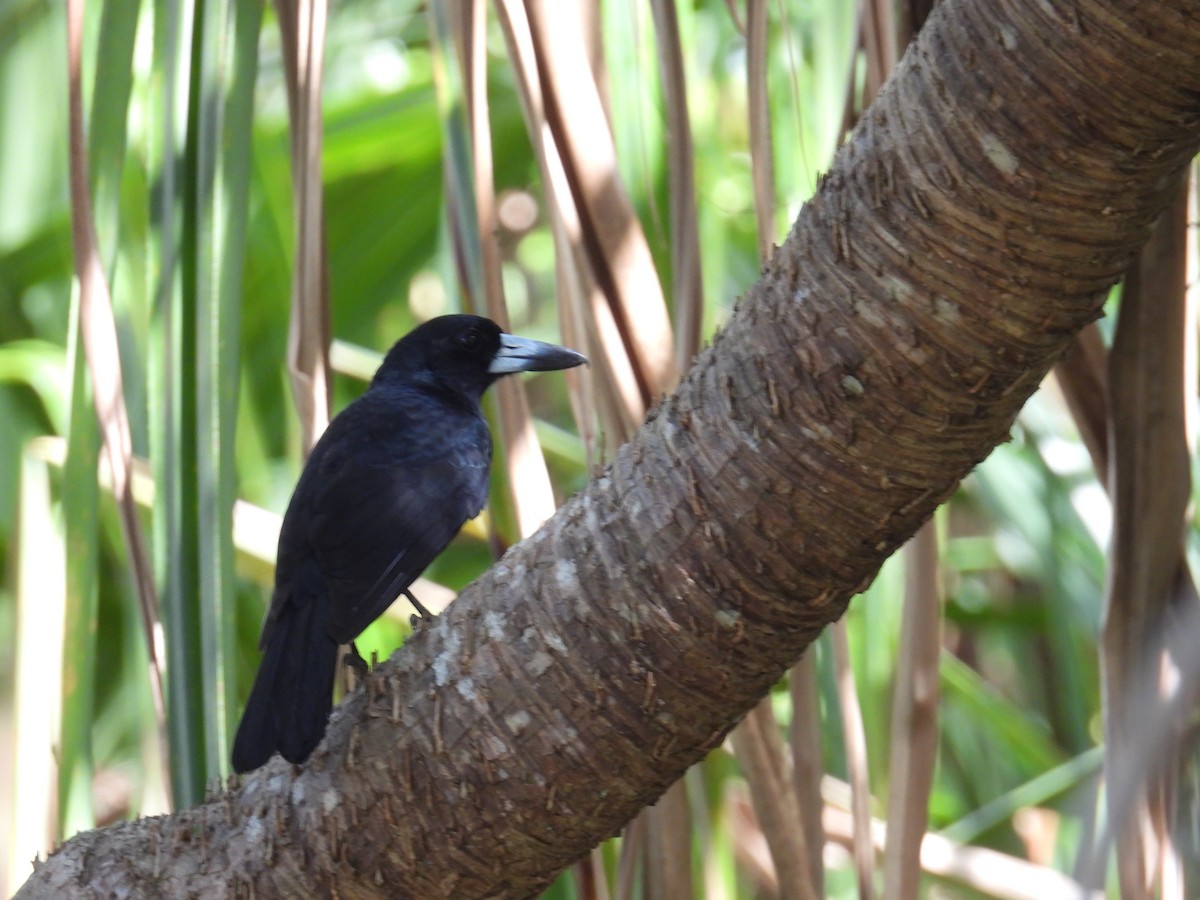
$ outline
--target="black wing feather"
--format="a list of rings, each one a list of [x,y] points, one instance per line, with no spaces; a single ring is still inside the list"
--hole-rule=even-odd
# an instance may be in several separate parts
[[[486,501],[490,445],[418,465],[401,468],[382,468],[347,465],[324,485],[310,521],[310,539],[331,594],[330,634],[341,644],[354,639],[404,591],[448,544],[466,521],[478,514]]]
[[[330,605],[326,629],[339,644],[353,640],[411,584],[453,538],[467,520],[479,514],[486,502],[492,449],[490,434],[478,409],[448,408],[424,398],[385,396],[371,390],[335,418],[316,446],[301,476],[284,519],[276,572],[276,588],[259,644],[266,647],[278,620],[290,607],[317,601]],[[325,597],[292,582],[302,578],[310,560],[315,560],[324,580]],[[422,425],[432,417],[438,428]]]

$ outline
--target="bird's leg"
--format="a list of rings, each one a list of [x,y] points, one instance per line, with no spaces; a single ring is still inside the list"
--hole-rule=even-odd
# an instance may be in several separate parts
[[[417,600],[410,590],[404,589],[403,594],[417,611],[423,620],[432,620],[435,616]]]
[[[351,641],[343,663],[355,672],[357,680],[365,680],[369,670],[369,666],[358,650],[354,642]]]

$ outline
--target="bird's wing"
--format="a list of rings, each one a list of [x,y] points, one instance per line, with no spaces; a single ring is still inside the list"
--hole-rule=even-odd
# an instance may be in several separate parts
[[[465,522],[479,513],[487,498],[490,442],[449,449],[441,458],[394,466],[364,465],[347,462],[325,473],[310,513],[309,540],[328,583],[332,610],[328,625],[331,635],[342,644],[354,639],[413,582],[454,537]]]

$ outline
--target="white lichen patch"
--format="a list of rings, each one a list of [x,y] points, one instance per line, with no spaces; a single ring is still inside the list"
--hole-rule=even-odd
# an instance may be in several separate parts
[[[452,673],[455,668],[455,661],[460,651],[461,645],[461,636],[455,632],[449,631],[446,635],[445,642],[441,650],[435,657],[432,664],[435,677],[435,682],[439,687],[448,684],[452,679]]]
[[[462,698],[474,703],[478,696],[475,686],[474,680],[468,676],[464,676],[455,683],[455,688]]]
[[[875,328],[887,328],[889,323],[880,306],[874,302],[863,302],[855,304],[854,309],[855,314],[859,316],[865,324]]]
[[[529,669],[534,675],[539,676],[549,669],[553,664],[553,659],[548,653],[539,650],[532,655],[529,660]]]
[[[498,642],[506,641],[506,633],[504,628],[505,622],[504,616],[500,613],[494,610],[489,610],[484,613],[483,621],[485,630],[490,640]]]
[[[741,615],[738,611],[730,609],[718,609],[714,616],[718,625],[723,628],[731,628],[736,627],[741,619]]]
[[[561,655],[567,655],[568,651],[567,645],[561,636],[553,632],[547,632],[542,635],[545,643],[553,650]]]
[[[579,592],[578,570],[574,562],[568,559],[557,559],[554,565],[554,577],[557,588],[561,594],[570,596]]]
[[[485,733],[481,739],[481,752],[485,759],[493,761],[508,755],[509,751],[508,745],[495,734]]]
[[[1018,34],[1017,30],[1007,25],[1002,25],[999,30],[1002,43],[1005,49],[1011,52],[1017,49],[1018,43]]]
[[[1011,176],[1015,175],[1018,169],[1018,161],[1015,155],[1002,143],[998,137],[990,133],[984,133],[980,139],[981,147],[990,162],[1000,171],[1006,175]]]
[[[846,395],[852,397],[859,397],[866,391],[861,381],[852,375],[844,375],[841,380],[841,386]]]
[[[961,321],[962,317],[961,311],[957,304],[944,297],[937,297],[934,302],[933,308],[936,317],[950,324],[956,324]]]
[[[520,734],[532,721],[532,716],[527,710],[518,710],[507,714],[504,717],[505,724],[514,735]]]
[[[558,746],[564,746],[578,741],[579,733],[572,725],[560,720],[554,727],[548,729],[547,734],[555,741]]]
[[[893,300],[900,301],[910,301],[914,295],[914,291],[911,283],[907,280],[898,277],[894,275],[885,275],[881,280],[882,286],[886,288]]]
[[[322,792],[320,799],[320,803],[323,811],[327,814],[333,811],[339,805],[339,792],[331,788]]]
[[[258,843],[266,841],[267,837],[267,829],[262,817],[256,816],[251,816],[245,822],[243,830],[244,839],[243,846],[252,846]]]

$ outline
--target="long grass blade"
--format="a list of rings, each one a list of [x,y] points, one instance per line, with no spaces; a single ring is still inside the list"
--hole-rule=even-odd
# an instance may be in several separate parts
[[[644,814],[638,816],[627,825],[622,836],[614,893],[616,900],[632,900],[640,895],[638,888],[639,876],[644,877],[644,871],[639,863],[646,857],[648,837],[648,821]]]
[[[792,707],[789,742],[792,762],[793,781],[807,856],[807,868],[813,893],[819,897],[824,896],[824,833],[821,814],[823,804],[820,791],[824,768],[821,743],[821,726],[815,654],[817,647],[815,643],[789,672],[789,691]]]
[[[1090,456],[1097,478],[1102,485],[1108,486],[1109,457],[1108,434],[1109,422],[1107,360],[1107,351],[1098,327],[1093,322],[1079,333],[1062,359],[1055,366],[1053,374],[1063,393],[1065,401]]]
[[[484,5],[480,0],[454,7],[460,12],[452,23],[446,4],[429,5],[436,86],[441,98],[439,104],[447,149],[445,168],[451,236],[463,288],[471,308],[511,330],[502,284],[488,108]],[[492,492],[505,491],[511,503],[520,537],[531,535],[553,512],[556,505],[546,465],[538,444],[528,399],[521,379],[504,379],[497,385],[494,393],[500,437],[498,453],[506,477],[495,481]]]
[[[691,814],[685,780],[680,779],[667,790],[655,805],[642,812],[646,825],[646,845],[644,849],[644,863],[650,888],[648,896],[666,898],[688,898],[694,896],[691,862],[692,858],[692,839]]]
[[[869,900],[874,896],[874,852],[871,840],[870,796],[867,751],[862,714],[852,668],[845,619],[841,619],[830,627],[837,692],[842,714],[843,734],[852,795],[853,855],[860,899]]]
[[[328,277],[325,249],[323,191],[321,171],[322,137],[322,93],[326,23],[328,11],[327,0],[275,0],[281,32],[290,115],[294,204],[296,227],[292,303],[288,340],[288,357],[294,398],[300,417],[303,446],[306,454],[329,421],[328,347],[329,343]]]
[[[98,599],[99,510],[96,462],[101,448],[94,407],[88,390],[86,361],[82,349],[78,311],[74,308],[69,333],[70,406],[71,410],[63,484],[63,507],[70,512],[64,517],[65,543],[65,622],[62,681],[63,690],[58,773],[58,838],[94,827],[92,796],[93,762],[91,735],[93,726]],[[78,306],[78,294],[73,297],[73,308]]]
[[[770,112],[767,91],[767,50],[769,7],[767,0],[747,0],[747,27],[746,48],[749,127],[749,140],[758,242],[760,259],[764,262],[769,259],[774,249],[775,227],[775,187]]]
[[[1103,900],[1104,892],[1087,890],[1071,877],[1052,869],[1032,863],[1027,860],[987,848],[959,845],[937,834],[929,833],[923,837],[921,848],[921,865],[924,871],[983,896],[1005,900],[1044,900],[1048,898],[1078,898],[1082,900]],[[825,809],[825,827],[832,840],[845,846],[852,846],[857,826],[852,823],[852,816],[843,809],[828,805]],[[886,840],[886,825],[878,820],[870,820],[870,832],[873,846],[882,850]]]
[[[232,521],[235,498],[234,438],[240,377],[239,354],[241,291],[251,152],[250,141],[262,5],[221,1],[204,5],[203,43],[195,69],[203,97],[211,98],[196,110],[196,261],[194,286],[196,317],[196,416],[197,504],[198,616],[200,627],[200,671],[186,674],[202,683],[206,782],[225,774],[233,709],[233,662],[236,646],[235,578]]]
[[[1058,797],[1079,786],[1099,773],[1103,762],[1103,747],[1096,746],[987,803],[938,832],[942,837],[959,844],[967,844],[978,840],[983,834],[1010,819],[1020,808],[1049,805]]]
[[[64,558],[63,539],[54,515],[48,468],[36,443],[26,448],[21,457],[18,515],[15,542],[16,653],[13,682],[14,691],[11,831],[7,851],[8,895],[12,895],[29,873],[30,861],[49,850],[56,840],[55,763],[53,750],[59,738],[63,674]]]
[[[804,831],[793,785],[785,760],[782,738],[768,697],[754,707],[732,735],[733,746],[750,788],[755,813],[769,846],[782,897],[789,898],[816,899],[813,875],[808,869],[811,858],[806,846],[807,836]]]
[[[126,149],[128,109],[132,87],[134,45],[141,3],[135,1],[126,3],[104,4],[101,15],[88,129],[89,173],[94,194],[93,208],[101,260],[107,270],[111,270],[115,262],[118,241],[119,193]]]
[[[156,70],[162,84],[161,158],[158,162],[161,182],[158,294],[152,329],[149,372],[151,407],[158,412],[151,419],[151,445],[160,500],[154,520],[156,561],[161,583],[166,653],[170,662],[166,684],[168,742],[164,742],[170,766],[169,793],[174,806],[181,809],[201,799],[205,772],[198,589],[199,578],[196,537],[195,381],[196,377],[194,287],[195,278],[194,147],[189,147],[188,135],[193,132],[194,90],[191,80],[194,23],[180,3],[170,3],[156,15]]]
[[[533,46],[542,83],[545,117],[558,149],[579,220],[588,262],[606,301],[605,316],[596,322],[601,351],[607,355],[628,354],[632,362],[642,411],[679,379],[672,352],[671,329],[654,265],[645,238],[617,171],[615,147],[577,20],[578,10],[570,4],[531,0],[526,5]]]
[[[675,4],[669,0],[652,0],[651,6],[654,17],[666,116],[671,235],[671,265],[676,365],[682,373],[700,349],[704,302],[700,262],[699,219],[696,197],[694,150],[679,25]]]
[[[885,898],[916,898],[920,882],[920,851],[928,820],[928,806],[938,746],[939,665],[941,642],[942,597],[936,520],[929,521],[905,548],[905,598],[893,700],[889,766],[888,835],[884,858]]]
[[[132,441],[124,398],[115,324],[107,285],[99,255],[92,216],[81,82],[84,0],[68,0],[68,55],[70,175],[72,210],[72,242],[80,291],[81,330],[107,462],[111,471],[133,580],[137,591],[150,659],[150,685],[160,729],[165,727],[162,660],[157,594],[148,552],[132,494],[130,476]]]
[[[533,37],[523,3],[518,0],[497,0],[496,8],[514,70],[523,113],[545,188],[551,229],[554,240],[557,290],[564,341],[588,355],[592,365],[586,378],[573,369],[565,373],[575,418],[591,460],[596,442],[593,421],[598,418],[606,446],[616,448],[631,435],[642,414],[636,379],[628,355],[601,353],[594,311],[601,317],[605,307],[583,245],[582,227],[559,152],[547,119]]]
[[[1173,816],[1171,761],[1139,759],[1128,753],[1144,717],[1170,693],[1169,684],[1177,680],[1179,647],[1170,638],[1177,609],[1197,603],[1195,590],[1179,556],[1191,487],[1186,418],[1184,336],[1190,326],[1187,305],[1187,189],[1185,180],[1176,189],[1175,202],[1162,217],[1139,258],[1127,273],[1109,368],[1113,432],[1113,481],[1114,525],[1107,606],[1102,643],[1105,685],[1106,771],[1153,772],[1125,810],[1114,808],[1110,791],[1109,819],[1116,831],[1118,870],[1123,895],[1136,896],[1150,891],[1158,873],[1147,865],[1147,847],[1169,847],[1172,839],[1167,823]]]

